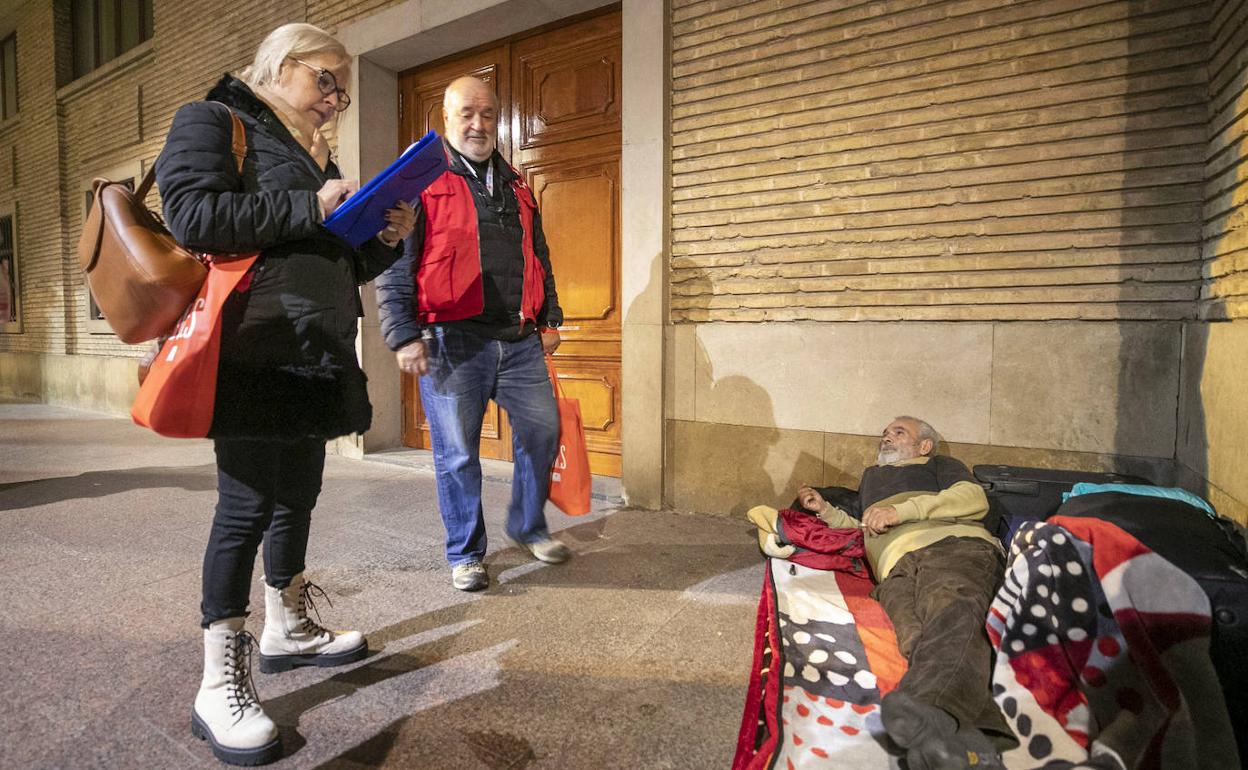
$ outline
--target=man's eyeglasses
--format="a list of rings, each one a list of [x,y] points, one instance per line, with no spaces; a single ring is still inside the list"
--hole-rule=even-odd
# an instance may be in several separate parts
[[[335,109],[338,113],[344,111],[350,106],[351,100],[347,92],[339,87],[335,75],[330,71],[322,67],[318,67],[290,56],[291,60],[311,69],[317,73],[317,86],[323,95],[337,94]]]

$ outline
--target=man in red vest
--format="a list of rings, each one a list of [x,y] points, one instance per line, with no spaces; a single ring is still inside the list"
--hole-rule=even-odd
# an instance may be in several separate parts
[[[506,535],[546,563],[560,563],[571,556],[567,547],[550,536],[544,516],[551,467],[558,448],[560,422],[544,358],[558,347],[562,316],[541,221],[532,190],[496,150],[500,105],[492,87],[475,77],[462,77],[447,86],[443,108],[449,169],[421,194],[415,227],[405,244],[405,254],[376,282],[381,330],[402,371],[418,376],[423,409],[430,427],[441,515],[446,529],[446,552],[455,588],[473,592],[489,585],[484,560],[487,546],[481,499],[480,435],[487,403],[492,399],[507,411],[511,425],[514,460],[512,495],[505,524]]]

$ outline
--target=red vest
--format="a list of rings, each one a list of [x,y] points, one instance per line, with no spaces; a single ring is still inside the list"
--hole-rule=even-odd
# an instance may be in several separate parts
[[[449,170],[435,180],[420,196],[426,217],[424,246],[415,278],[417,316],[422,325],[470,318],[483,312],[484,300],[477,213],[471,190],[463,177]],[[524,267],[521,313],[525,321],[535,322],[545,302],[544,291],[545,272],[533,249],[533,216],[536,209],[535,199],[528,185],[518,177],[511,185],[517,200],[523,233],[522,248]]]

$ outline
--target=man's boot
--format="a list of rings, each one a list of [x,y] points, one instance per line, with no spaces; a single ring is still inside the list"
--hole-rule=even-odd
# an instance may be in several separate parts
[[[282,753],[277,728],[261,708],[251,677],[251,654],[255,644],[254,637],[243,629],[245,618],[237,617],[214,622],[204,632],[204,671],[202,683],[194,702],[192,717],[192,734],[201,739],[209,741],[216,759],[229,764],[251,766],[270,763],[280,758]]]
[[[326,629],[308,616],[309,606],[315,611],[310,598],[313,593],[329,601],[323,590],[311,582],[305,582],[303,573],[298,573],[286,588],[278,589],[265,584],[266,619],[260,642],[260,666],[263,673],[277,673],[301,666],[331,667],[354,662],[364,658],[368,651],[367,642],[358,631],[337,631]]]
[[[889,737],[906,751],[907,763],[911,770],[962,770],[973,767],[985,770],[1003,770],[1004,766],[999,753],[983,733],[972,727],[959,728],[957,720],[943,709],[921,702],[902,692],[894,691],[884,697],[881,706],[881,720]]]

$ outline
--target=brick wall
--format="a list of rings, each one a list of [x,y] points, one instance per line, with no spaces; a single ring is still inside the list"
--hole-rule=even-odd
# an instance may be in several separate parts
[[[0,352],[138,357],[146,346],[125,345],[109,333],[95,333],[87,321],[86,284],[78,267],[75,247],[83,222],[83,182],[92,176],[132,165],[146,172],[158,155],[177,107],[202,97],[224,71],[235,71],[249,62],[263,36],[281,23],[306,20],[303,1],[279,0],[256,4],[233,0],[156,0],[154,8],[155,38],[74,82],[68,82],[69,55],[67,3],[25,3],[18,8],[17,36],[20,109],[18,118],[0,127],[0,203],[18,200],[23,329],[22,334],[0,334]],[[158,207],[160,199],[153,193],[149,203]]]
[[[1248,3],[1244,0],[1221,0],[1214,4],[1212,25],[1213,37],[1209,68],[1209,141],[1205,173],[1204,237],[1205,283],[1201,307],[1203,317],[1213,319],[1248,319],[1248,182],[1248,45]]]
[[[61,255],[62,229],[59,178],[59,152],[54,51],[54,14],[50,3],[28,2],[20,6],[16,21],[19,113],[0,127],[0,162],[0,185],[0,203],[16,203],[18,260],[23,334],[0,333],[0,350],[39,352],[62,346],[65,332],[64,276]]]
[[[1063,0],[1004,4],[991,0],[936,3],[673,0],[673,126],[672,315],[675,320],[855,320],[1173,319],[1193,316],[1201,284],[1201,220],[1224,193],[1203,202],[1206,143],[1205,67],[1210,17],[1231,18],[1243,4],[1156,0],[1094,4],[1075,11]],[[88,88],[56,87],[67,49],[55,60],[51,34],[67,26],[39,3],[22,4],[18,39],[22,110],[17,122],[0,130],[0,172],[12,165],[17,187],[0,178],[0,199],[19,199],[25,334],[0,336],[0,350],[136,355],[138,351],[86,328],[84,286],[72,257],[81,216],[82,177],[132,161],[153,161],[176,106],[202,95],[221,71],[244,65],[262,36],[279,22],[304,19],[333,28],[399,0],[328,0],[251,3],[156,0],[156,38],[142,61]],[[1211,72],[1228,129],[1220,140],[1232,146],[1237,87],[1242,91],[1243,27],[1226,23]],[[1233,255],[1207,264],[1211,300],[1234,290],[1238,263]],[[1235,236],[1205,241],[1205,250],[1234,248]],[[1237,169],[1216,168],[1223,180]]]
[[[1211,38],[1209,62],[1208,141],[1204,198],[1203,264],[1204,278],[1199,318],[1186,324],[1183,351],[1182,385],[1176,464],[1185,484],[1201,492],[1222,512],[1248,525],[1248,446],[1242,438],[1248,428],[1248,400],[1243,383],[1244,362],[1248,359],[1248,205],[1248,161],[1248,76],[1248,3],[1244,0],[1216,0],[1211,7]]]
[[[286,1],[257,4],[177,0],[172,2],[157,1],[154,7],[156,33],[149,58],[133,69],[110,80],[61,98],[66,166],[64,186],[76,192],[83,177],[138,160],[144,172],[151,167],[160,151],[175,111],[183,104],[202,98],[224,71],[236,71],[249,63],[260,40],[276,26],[289,21],[302,21],[302,3]],[[73,276],[74,325],[68,352],[105,355],[139,355],[147,346],[127,346],[108,333],[93,335],[85,323],[86,288],[77,271],[72,242],[67,252],[71,264],[67,274]],[[65,216],[74,239],[80,231],[83,211],[80,195],[74,194]],[[158,195],[150,196],[151,205],[159,206]],[[199,44],[212,39],[212,46]]]
[[[1076,4],[1060,0],[1002,3],[995,0],[844,2],[673,0],[671,315],[674,321],[1172,319],[1194,317],[1201,284],[1201,234],[1206,133],[1206,73],[1210,4],[1196,0],[1139,0]],[[1242,57],[1221,78],[1243,78]]]
[[[342,24],[358,19],[399,4],[406,0],[310,0],[306,3],[308,21],[330,31],[337,29]]]

